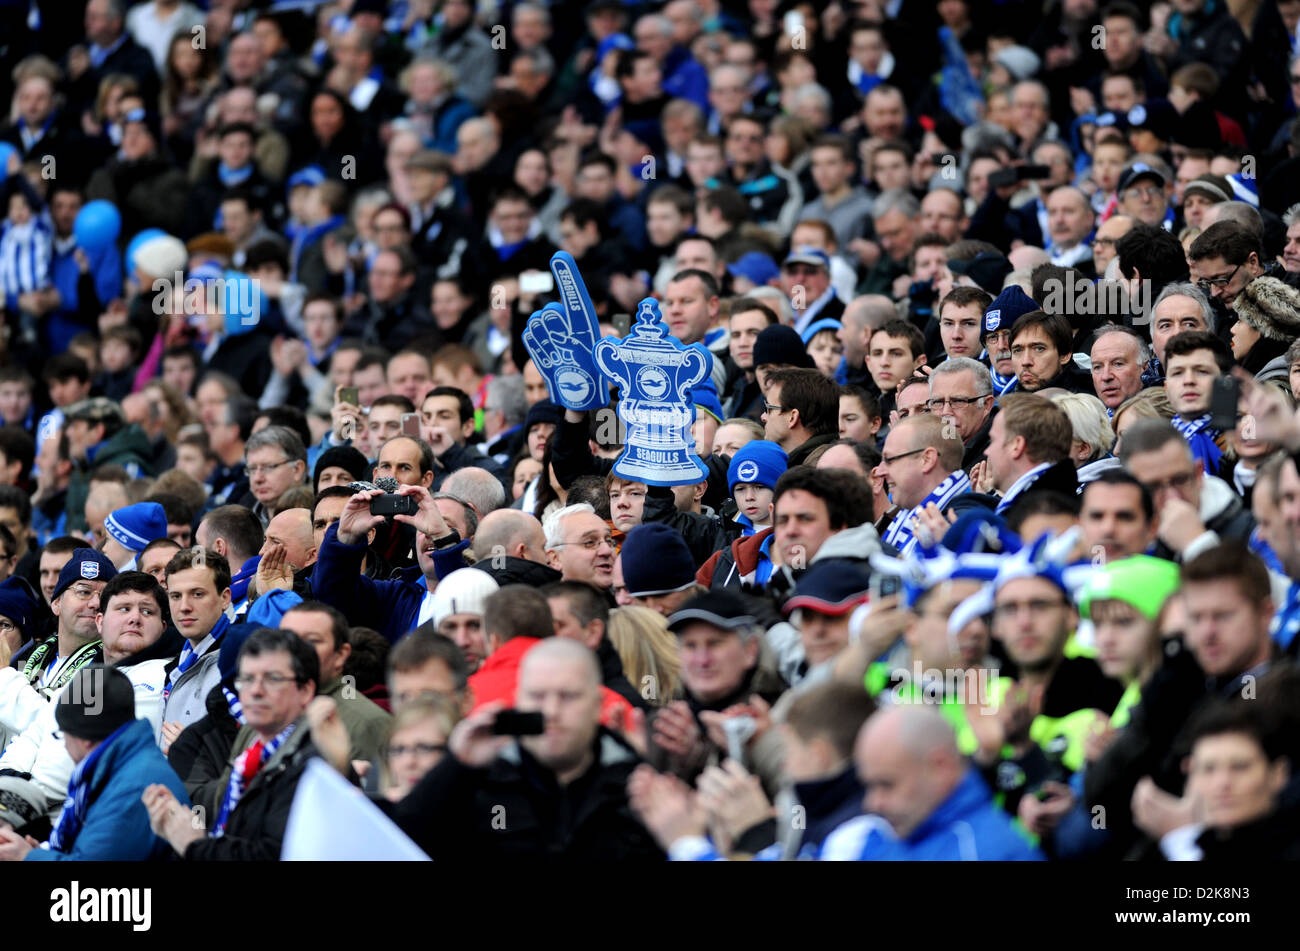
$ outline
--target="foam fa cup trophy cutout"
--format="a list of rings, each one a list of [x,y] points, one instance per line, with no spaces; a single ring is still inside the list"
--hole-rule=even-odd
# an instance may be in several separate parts
[[[571,255],[566,252],[558,252],[549,260],[560,302],[547,304],[540,310],[532,314],[521,337],[536,367],[546,380],[551,400],[568,409],[583,412],[603,408],[608,402],[608,385],[593,357],[593,348],[601,337],[598,319],[588,291]]]
[[[594,357],[601,371],[620,386],[619,418],[627,427],[625,448],[614,465],[614,473],[625,480],[664,486],[694,484],[707,477],[707,469],[694,451],[694,441],[689,430],[696,416],[691,389],[710,375],[713,356],[699,343],[686,347],[669,334],[655,299],[642,299],[633,328],[625,339],[607,338],[595,344]]]

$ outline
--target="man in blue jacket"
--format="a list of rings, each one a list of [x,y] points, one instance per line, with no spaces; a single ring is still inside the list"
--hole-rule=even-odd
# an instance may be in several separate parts
[[[460,554],[470,542],[448,525],[426,488],[416,485],[399,487],[398,494],[415,498],[419,507],[416,515],[398,514],[392,519],[416,528],[417,565],[399,572],[391,580],[375,581],[361,574],[361,564],[367,549],[368,532],[385,521],[385,516],[370,514],[371,501],[385,494],[380,490],[366,490],[349,498],[338,521],[327,529],[320,546],[311,584],[321,601],[340,610],[353,625],[371,625],[391,643],[433,616],[433,594],[439,579],[464,564]]]
[[[958,749],[953,729],[934,706],[895,705],[870,717],[858,737],[855,753],[859,776],[868,791],[865,801],[867,815],[847,821],[828,837],[819,856],[823,860],[893,861],[1009,861],[1042,860],[1043,856],[1008,816],[993,804],[990,790]]]
[[[165,784],[188,809],[188,801],[183,784],[159,751],[150,722],[136,719],[134,687],[122,671],[96,665],[79,670],[60,696],[54,714],[71,759],[77,764],[70,779],[68,796],[48,842],[40,843],[6,828],[0,829],[0,861],[45,860],[142,861],[167,857],[171,847],[152,832],[141,794],[153,783]]]

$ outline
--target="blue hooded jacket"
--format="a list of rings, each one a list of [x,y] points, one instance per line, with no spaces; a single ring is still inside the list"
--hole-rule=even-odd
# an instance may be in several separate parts
[[[142,796],[148,786],[157,782],[167,786],[179,802],[188,810],[189,799],[184,785],[158,749],[152,727],[147,720],[137,720],[115,738],[99,757],[89,781],[90,799],[83,822],[67,853],[35,847],[26,856],[27,861],[83,860],[88,861],[139,861],[163,859],[172,854],[171,845],[153,833]]]

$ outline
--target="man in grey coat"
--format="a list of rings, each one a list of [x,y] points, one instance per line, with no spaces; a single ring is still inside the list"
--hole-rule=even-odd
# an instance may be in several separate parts
[[[187,642],[176,659],[167,666],[161,745],[164,752],[185,727],[206,716],[206,696],[219,681],[218,659],[220,642],[230,623],[228,613],[231,606],[231,574],[228,559],[213,551],[201,548],[179,550],[166,567],[167,588],[173,622]]]

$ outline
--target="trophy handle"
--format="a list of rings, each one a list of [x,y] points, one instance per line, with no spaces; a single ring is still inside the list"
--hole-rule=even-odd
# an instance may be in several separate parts
[[[627,382],[624,375],[621,371],[623,363],[618,354],[619,344],[613,339],[604,338],[596,342],[592,350],[593,358],[596,364],[605,375],[619,384],[620,388],[626,388]]]
[[[687,392],[705,379],[711,373],[713,356],[702,345],[697,343],[685,348],[685,356],[683,362],[683,368],[689,368],[692,363],[698,363],[699,367],[695,370],[689,370],[690,376],[683,380],[680,396],[688,401]]]

